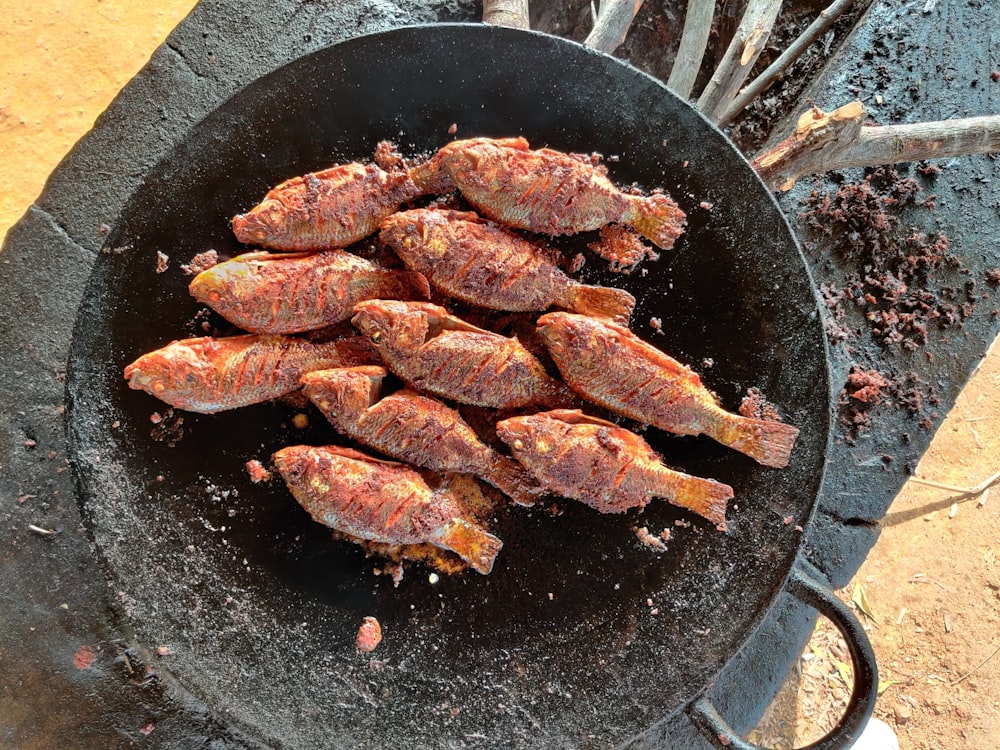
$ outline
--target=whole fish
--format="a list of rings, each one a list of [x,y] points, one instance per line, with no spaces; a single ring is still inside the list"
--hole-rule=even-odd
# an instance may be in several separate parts
[[[394,250],[408,268],[423,274],[432,286],[456,298],[491,309],[510,311],[542,311],[554,305],[584,314],[610,318],[626,324],[635,304],[635,298],[625,290],[581,284],[560,271],[557,253],[481,218],[474,213],[431,209],[418,209],[393,214],[381,224],[380,240]]]
[[[602,513],[618,513],[633,508],[644,508],[653,497],[661,497],[676,505],[698,513],[724,531],[726,504],[733,496],[733,489],[725,484],[675,471],[665,466],[656,453],[640,436],[610,422],[586,415],[578,410],[557,410],[503,420],[497,424],[497,435],[511,447],[513,454],[545,488],[566,497],[579,500]]]
[[[430,293],[427,280],[415,271],[388,269],[345,251],[335,249],[316,253],[280,253],[256,252],[244,254],[218,264],[198,274],[190,283],[189,290],[194,298],[210,307],[240,328],[257,333],[293,333],[311,330],[338,323],[351,316],[354,304],[367,299],[382,298],[397,299],[428,299]]]
[[[489,574],[503,542],[481,527],[462,506],[460,498],[446,488],[433,490],[416,470],[399,463],[375,459],[353,449],[336,446],[315,447],[293,446],[279,450],[272,458],[294,497],[315,520],[358,540],[367,540],[393,545],[415,545],[427,543],[456,554],[478,572]]]
[[[386,217],[397,210],[401,204],[421,194],[404,171],[387,172],[376,166],[352,162],[290,179],[278,185],[268,192],[262,202],[245,214],[235,216],[232,221],[233,231],[240,242],[286,251],[328,249],[345,247],[372,234]]]
[[[705,434],[723,444],[748,455],[763,465],[781,468],[786,466],[799,430],[793,426],[779,422],[746,417],[725,411],[695,372],[639,338],[626,328],[612,323],[569,313],[550,313],[538,319],[538,331],[567,384],[586,399],[643,423],[680,435]]]
[[[575,400],[573,394],[561,383],[549,376],[540,362],[515,338],[509,338],[475,327],[448,313],[444,308],[430,303],[381,300],[371,300],[357,304],[352,323],[373,342],[386,366],[412,388],[463,403],[494,408],[515,408],[535,404],[552,407],[568,405]]]
[[[290,336],[248,334],[223,338],[201,337],[175,341],[161,348],[143,355],[125,368],[124,375],[131,388],[144,391],[175,407],[193,412],[212,413],[266,401],[296,390],[303,374],[312,370],[367,364],[377,361],[377,355],[362,337],[354,337],[323,343],[314,343]]]
[[[457,188],[471,205],[485,215],[508,226],[553,235],[571,234],[596,230],[609,223],[617,223],[632,227],[663,250],[669,250],[683,231],[685,214],[669,196],[658,192],[648,195],[635,195],[622,191],[609,180],[603,167],[596,166],[590,157],[547,149],[532,150],[524,138],[476,138],[451,142],[427,161],[410,169],[410,177],[421,192],[443,192]]]
[[[405,389],[378,399],[386,369],[378,366],[317,370],[302,376],[303,392],[323,413],[338,432],[393,458],[440,472],[473,474],[495,486],[520,505],[532,505],[541,491],[518,463],[498,453],[483,442],[455,410],[436,400]]]

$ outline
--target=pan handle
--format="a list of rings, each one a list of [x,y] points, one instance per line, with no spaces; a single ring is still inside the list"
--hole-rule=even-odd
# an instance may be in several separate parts
[[[854,676],[852,693],[844,715],[836,726],[822,738],[800,750],[841,750],[853,744],[871,716],[877,694],[878,673],[874,652],[866,633],[854,614],[825,586],[795,566],[790,575],[787,591],[802,602],[812,607],[832,621],[846,641],[852,662]],[[687,715],[707,740],[721,750],[761,750],[759,746],[748,743],[737,736],[721,716],[707,696],[702,695],[687,710]]]

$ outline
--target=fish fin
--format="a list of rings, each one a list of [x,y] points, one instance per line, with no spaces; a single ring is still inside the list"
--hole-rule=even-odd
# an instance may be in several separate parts
[[[456,186],[450,173],[445,166],[445,159],[439,154],[410,168],[408,174],[419,195],[427,195],[432,194],[439,195],[454,191]]]
[[[515,504],[525,507],[531,507],[544,492],[527,471],[517,462],[504,456],[499,456],[488,477],[484,476],[484,478],[508,496]]]
[[[522,136],[517,136],[515,137],[508,137],[493,139],[488,139],[494,144],[501,147],[521,151],[529,151],[530,149],[529,142]]]
[[[670,250],[683,231],[685,220],[685,214],[669,196],[660,193],[647,196],[629,196],[629,209],[621,222],[632,227],[649,240],[663,250]]]
[[[776,421],[756,419],[729,414],[719,436],[711,435],[724,444],[749,456],[763,465],[778,468],[787,467],[793,447],[800,430],[792,425]]]
[[[627,325],[636,302],[635,298],[625,290],[607,287],[583,285],[573,286],[570,296],[570,307],[574,312],[595,317],[608,319]]]
[[[476,571],[485,575],[491,572],[496,557],[503,545],[502,541],[479,527],[460,518],[456,518],[433,534],[432,541],[435,545],[454,552],[473,567]]]
[[[705,518],[714,524],[720,531],[724,531],[726,526],[726,510],[728,501],[734,497],[734,491],[729,485],[713,480],[696,477],[671,471],[672,477],[665,484],[669,484],[670,491],[662,494],[671,504],[687,509]]]
[[[430,299],[430,290],[429,283],[425,276],[420,272],[408,270],[399,270],[393,272],[393,278],[397,281],[398,287],[393,293],[400,295],[399,299],[404,299],[413,298],[426,301]]]

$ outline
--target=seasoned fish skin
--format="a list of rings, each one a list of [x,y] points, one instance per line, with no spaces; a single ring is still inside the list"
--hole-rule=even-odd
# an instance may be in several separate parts
[[[428,543],[455,553],[481,574],[489,574],[503,543],[468,517],[453,494],[446,489],[432,490],[417,471],[401,464],[375,459],[355,450],[338,446],[290,446],[275,453],[272,458],[293,496],[316,521],[357,539],[396,545],[414,545]]]
[[[374,233],[380,223],[403,203],[417,197],[420,193],[404,171],[387,172],[376,166],[353,162],[289,179],[270,190],[259,204],[249,211],[232,219],[232,227],[238,241],[280,251],[320,250],[345,247]]]
[[[799,431],[793,426],[778,422],[749,418],[725,411],[695,372],[639,338],[628,329],[613,323],[570,313],[549,313],[538,319],[538,332],[566,383],[584,398],[643,423],[681,435],[705,434],[721,443],[750,456],[763,465],[780,468],[786,466]]]
[[[302,375],[311,370],[367,364],[377,361],[377,355],[362,337],[354,337],[322,343],[315,343],[290,336],[247,334],[222,338],[202,337],[179,340],[141,356],[125,368],[124,373],[130,388],[144,391],[177,408],[198,413],[214,413],[266,401],[296,390]]]
[[[427,280],[415,271],[388,269],[345,251],[334,249],[312,253],[279,253],[257,252],[244,254],[218,264],[194,277],[188,288],[192,296],[244,330],[259,333],[294,333],[312,330],[341,322],[353,315],[353,306],[360,301],[377,298],[428,299],[430,292]]]
[[[542,491],[518,463],[498,453],[483,442],[455,410],[436,400],[406,389],[378,399],[386,369],[376,366],[325,370],[308,373],[302,378],[303,392],[323,413],[337,431],[388,456],[422,467],[445,473],[469,473],[483,479],[507,494],[518,505],[531,505]]]
[[[579,500],[602,513],[619,513],[634,508],[644,508],[655,496],[704,516],[721,530],[725,530],[727,501],[733,497],[733,489],[727,485],[672,470],[664,465],[654,450],[638,435],[612,423],[585,415],[581,410],[555,410],[527,416],[509,418],[498,423],[497,433],[511,448],[514,455],[544,487],[560,495]]]
[[[669,196],[658,192],[647,196],[624,193],[607,178],[606,171],[586,157],[543,148],[532,151],[524,138],[493,139],[475,138],[450,142],[428,161],[411,169],[410,176],[421,192],[440,191],[453,185],[481,213],[508,226],[551,235],[563,235],[596,230],[610,223],[620,223],[634,228],[663,250],[669,250],[683,231],[685,214]]]
[[[568,388],[548,375],[540,362],[517,340],[477,328],[448,313],[444,308],[431,303],[382,300],[371,300],[357,304],[352,322],[377,348],[385,365],[412,388],[463,403],[501,409],[537,405],[553,407],[570,405],[575,400]]]
[[[542,311],[554,305],[581,313],[610,318],[626,324],[636,303],[634,297],[624,290],[585,285],[570,278],[559,268],[557,253],[481,218],[476,213],[430,209],[416,209],[394,214],[381,223],[380,240],[394,251],[411,270],[422,273],[433,286],[453,297],[487,308],[510,311]]]

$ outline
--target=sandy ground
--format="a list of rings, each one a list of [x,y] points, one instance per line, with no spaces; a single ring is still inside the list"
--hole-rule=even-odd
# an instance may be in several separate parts
[[[987,498],[910,483],[901,492],[884,520],[882,537],[852,583],[840,594],[863,614],[883,674],[876,714],[894,728],[903,749],[1000,747],[1000,486]],[[147,5],[123,0],[49,0],[39,3],[13,0],[5,5],[5,21],[0,31],[0,171],[0,235],[19,218],[42,189],[46,177],[169,32],[193,8],[193,0],[161,0],[153,11]],[[996,347],[967,387],[919,467],[919,476],[954,486],[972,487],[1000,469],[1000,349]],[[800,746],[819,736],[837,718],[851,679],[843,644],[831,627],[822,624],[755,736],[775,748]]]
[[[1000,483],[983,493],[962,492],[926,486],[910,480],[897,497],[882,523],[882,535],[851,583],[839,595],[856,609],[872,640],[880,670],[880,694],[874,714],[894,729],[902,750],[941,750],[1000,747]],[[1000,344],[995,343],[942,425],[916,471],[918,477],[954,487],[973,489],[1000,471]],[[832,626],[821,620],[811,642],[752,739],[776,750],[803,746],[834,726],[846,701],[851,680],[845,646]],[[865,750],[884,750],[880,745]]]

